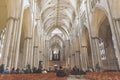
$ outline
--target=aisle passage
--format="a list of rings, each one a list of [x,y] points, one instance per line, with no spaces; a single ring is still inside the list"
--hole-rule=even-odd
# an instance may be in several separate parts
[[[82,75],[83,76],[77,76],[71,75],[66,79],[69,80],[90,80],[88,79],[84,79],[86,78]]]

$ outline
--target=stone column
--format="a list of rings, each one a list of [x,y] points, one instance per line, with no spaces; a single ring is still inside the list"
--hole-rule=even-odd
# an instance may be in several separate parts
[[[81,57],[81,53],[79,52],[78,56],[79,54],[79,69],[82,70],[82,66]]]
[[[74,54],[75,56],[73,46],[71,46],[71,66],[72,68],[75,64],[75,61]]]
[[[76,66],[80,68],[80,51],[76,51],[75,54],[75,58]]]
[[[63,45],[63,50],[62,48],[63,52],[62,57],[62,61],[65,61],[65,47],[67,46]]]
[[[69,40],[66,40],[65,43],[65,53],[64,57],[65,55],[66,67],[67,67],[68,60],[69,52]]]
[[[120,51],[120,18],[116,19],[113,20],[113,21],[115,25],[114,29],[115,27],[115,31],[117,40],[118,44],[117,42],[119,51]]]
[[[94,56],[94,63],[96,67],[96,64],[99,64],[101,68],[102,66],[101,59],[99,46],[99,38],[97,37],[92,37],[93,46],[94,48],[93,49],[94,53],[93,58]]]
[[[120,40],[120,18],[116,19],[114,19],[114,20],[116,27],[115,28],[118,39],[119,43],[120,42],[119,38]]]
[[[38,55],[38,46],[34,46],[33,49],[33,65],[34,67],[38,67],[39,62]]]
[[[81,66],[82,71],[84,68],[84,64],[83,57],[83,53],[80,54]],[[82,49],[81,48],[81,50],[82,50]]]
[[[14,41],[12,41],[14,45],[13,46],[12,52],[13,56],[11,62],[11,66],[14,67],[15,67],[15,60],[16,54],[15,50],[16,52],[17,39],[18,33],[18,29],[17,25],[19,21],[19,19],[15,21],[15,26],[16,28],[14,30]]]
[[[30,40],[29,49],[29,55],[30,53],[29,59],[29,63],[31,66],[32,69],[33,65],[33,40],[31,36]]]
[[[45,47],[46,51],[44,55],[45,61],[45,68],[48,69],[49,69],[49,55],[48,57],[49,53],[49,41],[47,40],[45,40]]]
[[[91,23],[91,17],[88,15],[90,14],[89,10],[89,6],[86,4],[90,4],[87,2],[90,2],[86,0],[85,2],[86,12],[88,25],[88,29],[90,42],[91,50],[92,57],[92,61],[93,69],[95,69],[96,61],[96,56],[95,58],[96,54],[94,53],[96,53],[94,49],[96,48],[94,44],[95,44],[93,40],[93,38],[91,38],[92,34]]]
[[[16,31],[17,33],[17,28],[16,23],[17,25],[18,20],[14,18],[14,24],[13,22],[14,26],[13,24],[13,29],[12,33],[10,46],[9,55],[9,69],[13,68],[14,66],[13,62],[14,63],[15,54],[14,49],[16,48],[15,44],[16,40],[16,33],[17,35]]]
[[[29,50],[28,52],[29,42],[29,38],[27,36],[26,40],[26,44],[25,42],[26,46],[26,48],[25,55],[26,53],[25,60],[25,67],[28,63],[29,65],[28,60],[29,52],[28,54]]]
[[[9,56],[10,45],[12,33],[13,28],[14,18],[13,17],[9,17],[8,20],[6,27],[7,25],[7,29],[6,33],[7,31],[6,35],[5,44],[3,54],[5,55],[2,55],[2,64],[4,64],[6,69],[7,66],[8,68],[8,59],[9,61],[8,57],[9,58],[8,54]]]
[[[30,66],[31,64],[31,55],[32,51],[31,53],[31,48],[32,40],[31,42],[32,38],[30,37],[26,37],[25,43],[24,43],[26,46],[24,52],[25,50],[24,56],[25,54],[25,66],[29,64]]]
[[[118,48],[119,53],[120,53],[120,18],[116,19],[113,20],[113,21],[115,25],[115,29],[116,37],[117,45],[116,45]],[[120,70],[120,54],[117,53],[117,50],[116,52],[116,56],[118,60],[119,68]]]
[[[70,46],[70,56],[69,54],[70,61],[70,65],[69,63],[71,69],[72,67],[72,46]]]
[[[27,41],[26,43],[27,39],[24,39],[24,44],[23,53],[22,58],[23,56],[22,63],[22,68],[26,67],[25,60],[26,62],[26,53],[27,45],[26,46]]]
[[[87,70],[88,63],[87,65],[88,62],[86,61],[88,60],[87,57],[88,56],[87,53],[88,55],[87,50],[87,46],[82,46],[82,51],[83,51],[82,55],[83,59],[82,57],[83,65],[83,69]]]
[[[32,68],[32,37],[29,37],[28,50],[28,64],[30,64]]]
[[[76,53],[72,54],[72,64],[73,62],[72,66],[75,66],[76,65],[75,58],[75,54]]]
[[[76,51],[75,52],[75,64],[78,68],[78,59]]]
[[[108,18],[109,20],[112,33],[112,38],[114,45],[115,53],[118,60],[119,66],[120,69],[120,53],[119,55],[120,51],[120,45],[119,38],[120,40],[119,32],[120,34],[119,30],[120,30],[118,27],[120,27],[118,24],[119,18],[116,22],[116,18],[115,20],[112,15],[112,11],[110,5],[109,0],[105,0],[107,7],[106,7],[108,11],[108,15],[109,17]]]

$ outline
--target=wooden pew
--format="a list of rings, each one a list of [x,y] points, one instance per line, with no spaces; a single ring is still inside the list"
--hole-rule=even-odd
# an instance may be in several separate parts
[[[90,79],[91,80],[120,80],[120,72],[87,72],[86,74],[86,78]]]
[[[46,74],[1,74],[0,76],[0,80],[67,80],[67,78],[65,77],[57,77],[55,73],[48,73]]]

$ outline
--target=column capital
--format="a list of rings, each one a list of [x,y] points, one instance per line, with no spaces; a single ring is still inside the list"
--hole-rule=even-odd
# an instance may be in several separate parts
[[[39,53],[42,53],[42,51],[39,51]]]
[[[38,46],[33,46],[34,48],[38,48]]]
[[[10,16],[7,20],[7,21],[12,20],[16,21],[20,19],[18,18],[17,18]]]
[[[87,46],[80,46],[83,48],[87,48]]]
[[[96,36],[94,37],[90,37],[93,39],[98,39],[100,38]]]
[[[30,39],[32,39],[32,37],[26,37],[25,40]]]
[[[113,18],[114,21],[120,21],[120,18]]]
[[[75,56],[75,54],[72,54],[72,56]]]
[[[38,18],[34,19],[37,21],[40,21],[40,19]]]
[[[76,51],[76,53],[80,53],[80,51]]]

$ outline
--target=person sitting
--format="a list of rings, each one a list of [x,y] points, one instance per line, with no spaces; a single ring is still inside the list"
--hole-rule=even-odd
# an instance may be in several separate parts
[[[16,74],[19,74],[19,68],[16,69]]]
[[[57,69],[56,76],[61,77],[65,77],[66,75],[65,71],[62,69],[62,66],[60,66],[59,69],[58,71]]]
[[[43,69],[42,73],[45,74],[47,73],[47,70],[45,69]]]
[[[79,70],[75,65],[72,70],[74,75],[79,75]]]
[[[10,72],[7,67],[2,73],[5,74],[9,74]]]
[[[90,72],[94,72],[93,68],[90,68],[89,66],[88,71]]]
[[[16,73],[15,68],[11,68],[13,69],[9,72],[12,74],[15,74]]]
[[[37,73],[41,73],[42,72],[42,68],[40,66],[37,70]]]
[[[37,73],[37,68],[35,66],[32,71],[33,73]]]
[[[28,74],[32,72],[30,68],[27,68],[25,72],[27,73],[25,74]]]
[[[24,69],[20,69],[19,72],[20,74],[24,74]]]

